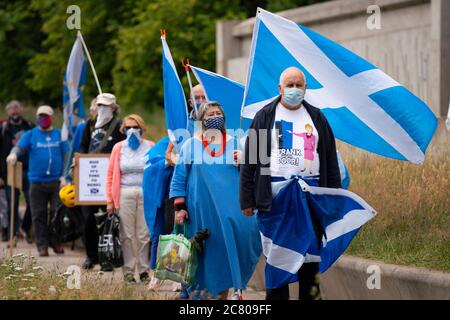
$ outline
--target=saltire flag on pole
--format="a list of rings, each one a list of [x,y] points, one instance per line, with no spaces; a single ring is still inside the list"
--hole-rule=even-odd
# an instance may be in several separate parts
[[[72,130],[73,130],[72,120],[73,114],[77,115],[80,119],[85,117],[83,97],[82,91],[86,82],[87,66],[83,51],[82,45],[78,36],[72,48],[64,76],[63,91],[63,117],[62,140],[69,140],[73,134]]]
[[[190,65],[190,67],[199,83],[202,85],[205,91],[206,99],[209,101],[216,101],[221,104],[225,112],[227,129],[240,129],[240,114],[244,92],[244,85],[218,74],[207,70]]]
[[[378,68],[342,46],[303,26],[264,10],[258,9],[253,33],[246,87],[242,109],[242,116],[251,119],[259,109],[274,99],[278,94],[278,84],[280,75],[285,68],[292,66],[298,67],[305,73],[307,85],[305,100],[322,110],[330,124],[336,137],[352,145],[383,156],[422,164],[426,149],[437,127],[436,117],[426,104],[413,94]]]
[[[174,145],[177,151],[180,150],[182,141],[184,137],[182,136],[180,131],[175,131],[178,129],[187,129],[188,118],[187,105],[186,100],[181,82],[178,76],[176,68],[169,48],[166,41],[165,31],[161,30],[162,52],[162,64],[163,72],[164,94],[164,104],[166,123],[170,140]]]
[[[240,128],[245,131],[250,127],[251,121],[250,119],[243,118],[240,123],[240,108],[242,105],[245,87],[241,84],[219,74],[200,68],[190,65],[190,67],[198,81],[204,88],[206,97],[208,101],[218,101],[222,106],[225,112],[227,129],[232,129],[236,130]],[[342,185],[344,189],[348,188],[350,181],[350,175],[339,153],[338,154],[338,160]],[[242,137],[242,146],[245,142],[246,135]]]

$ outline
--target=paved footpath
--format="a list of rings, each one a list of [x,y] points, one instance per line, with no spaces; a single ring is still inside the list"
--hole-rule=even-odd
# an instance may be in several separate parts
[[[61,255],[55,255],[50,247],[49,250],[49,257],[39,257],[35,245],[26,243],[25,239],[20,239],[18,242],[13,254],[17,254],[22,253],[26,255],[31,255],[37,258],[38,264],[48,271],[54,271],[60,273],[64,273],[70,265],[74,265],[81,266],[85,257],[83,248],[80,241],[77,242],[74,250],[71,250],[71,245],[69,244],[64,245],[65,254]],[[173,291],[174,283],[170,281],[164,281],[160,288],[157,290],[158,298],[162,300],[167,299],[173,299],[177,293]],[[244,300],[263,300],[265,295],[264,292],[253,290],[250,288],[244,292]],[[107,280],[118,281],[123,281],[123,276],[120,269],[113,272],[105,272],[102,276]],[[5,257],[9,255],[9,250],[6,242],[0,242],[0,257]],[[96,272],[100,271],[100,267],[98,265],[92,270],[86,272]]]

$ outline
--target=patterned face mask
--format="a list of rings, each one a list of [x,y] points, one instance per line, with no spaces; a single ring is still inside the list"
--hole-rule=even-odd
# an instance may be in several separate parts
[[[225,122],[225,118],[222,116],[218,116],[216,117],[205,119],[203,120],[203,124],[206,130],[211,129],[216,129],[222,131],[224,130]]]
[[[37,121],[40,127],[44,129],[45,129],[49,128],[52,124],[52,117],[47,115],[39,115],[37,119]]]

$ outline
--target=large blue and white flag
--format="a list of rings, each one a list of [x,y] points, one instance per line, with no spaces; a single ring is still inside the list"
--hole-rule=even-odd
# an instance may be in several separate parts
[[[303,26],[264,10],[258,9],[253,35],[246,88],[242,110],[242,115],[247,118],[252,118],[258,110],[278,96],[278,84],[280,75],[285,68],[292,66],[298,67],[305,73],[307,85],[305,100],[322,110],[330,124],[337,138],[350,144],[383,156],[419,163],[423,162],[426,149],[437,127],[437,119],[424,102],[378,68],[342,46]]]
[[[376,215],[376,211],[360,197],[349,191],[341,189],[319,187],[317,179],[299,178],[286,180],[281,178],[272,182],[273,201],[271,211],[260,213],[257,217],[263,248],[263,252],[266,258],[266,288],[277,288],[289,283],[298,281],[297,272],[304,263],[318,262],[320,272],[325,272],[345,251],[361,227]]]
[[[251,120],[246,118],[240,119],[240,109],[243,99],[245,87],[241,84],[223,76],[201,68],[190,65],[190,67],[198,81],[204,88],[206,97],[208,101],[218,101],[223,107],[225,112],[227,129],[233,129],[235,130],[241,128],[245,133],[251,124]],[[338,152],[338,160],[341,177],[341,182],[344,189],[348,188],[350,181],[350,176],[341,156]],[[244,144],[246,135],[244,135],[241,140],[242,145]]]
[[[62,139],[67,141],[71,137],[73,129],[72,119],[74,114],[80,118],[84,118],[85,116],[83,97],[82,91],[86,82],[87,66],[82,47],[81,41],[78,36],[72,48],[65,72],[63,86],[63,118]]]
[[[227,129],[238,129],[241,127],[240,120],[240,114],[244,92],[244,85],[241,84],[225,77],[207,70],[190,65],[190,67],[199,83],[203,86],[207,100],[210,101],[216,101],[220,103],[225,112]]]
[[[163,72],[164,94],[164,104],[166,124],[170,140],[174,145],[177,151],[180,150],[182,141],[186,138],[179,129],[187,129],[188,116],[186,99],[181,82],[178,76],[176,68],[169,48],[166,41],[165,34],[161,34],[162,48],[162,64]]]

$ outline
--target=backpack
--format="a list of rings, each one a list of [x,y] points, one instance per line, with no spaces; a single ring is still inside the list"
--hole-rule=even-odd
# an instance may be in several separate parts
[[[82,236],[84,229],[84,220],[80,206],[76,206],[72,208],[68,208],[62,204],[59,204],[53,217],[51,220],[50,229],[53,236],[58,239],[60,243],[72,242],[72,251],[73,249],[75,240]]]

